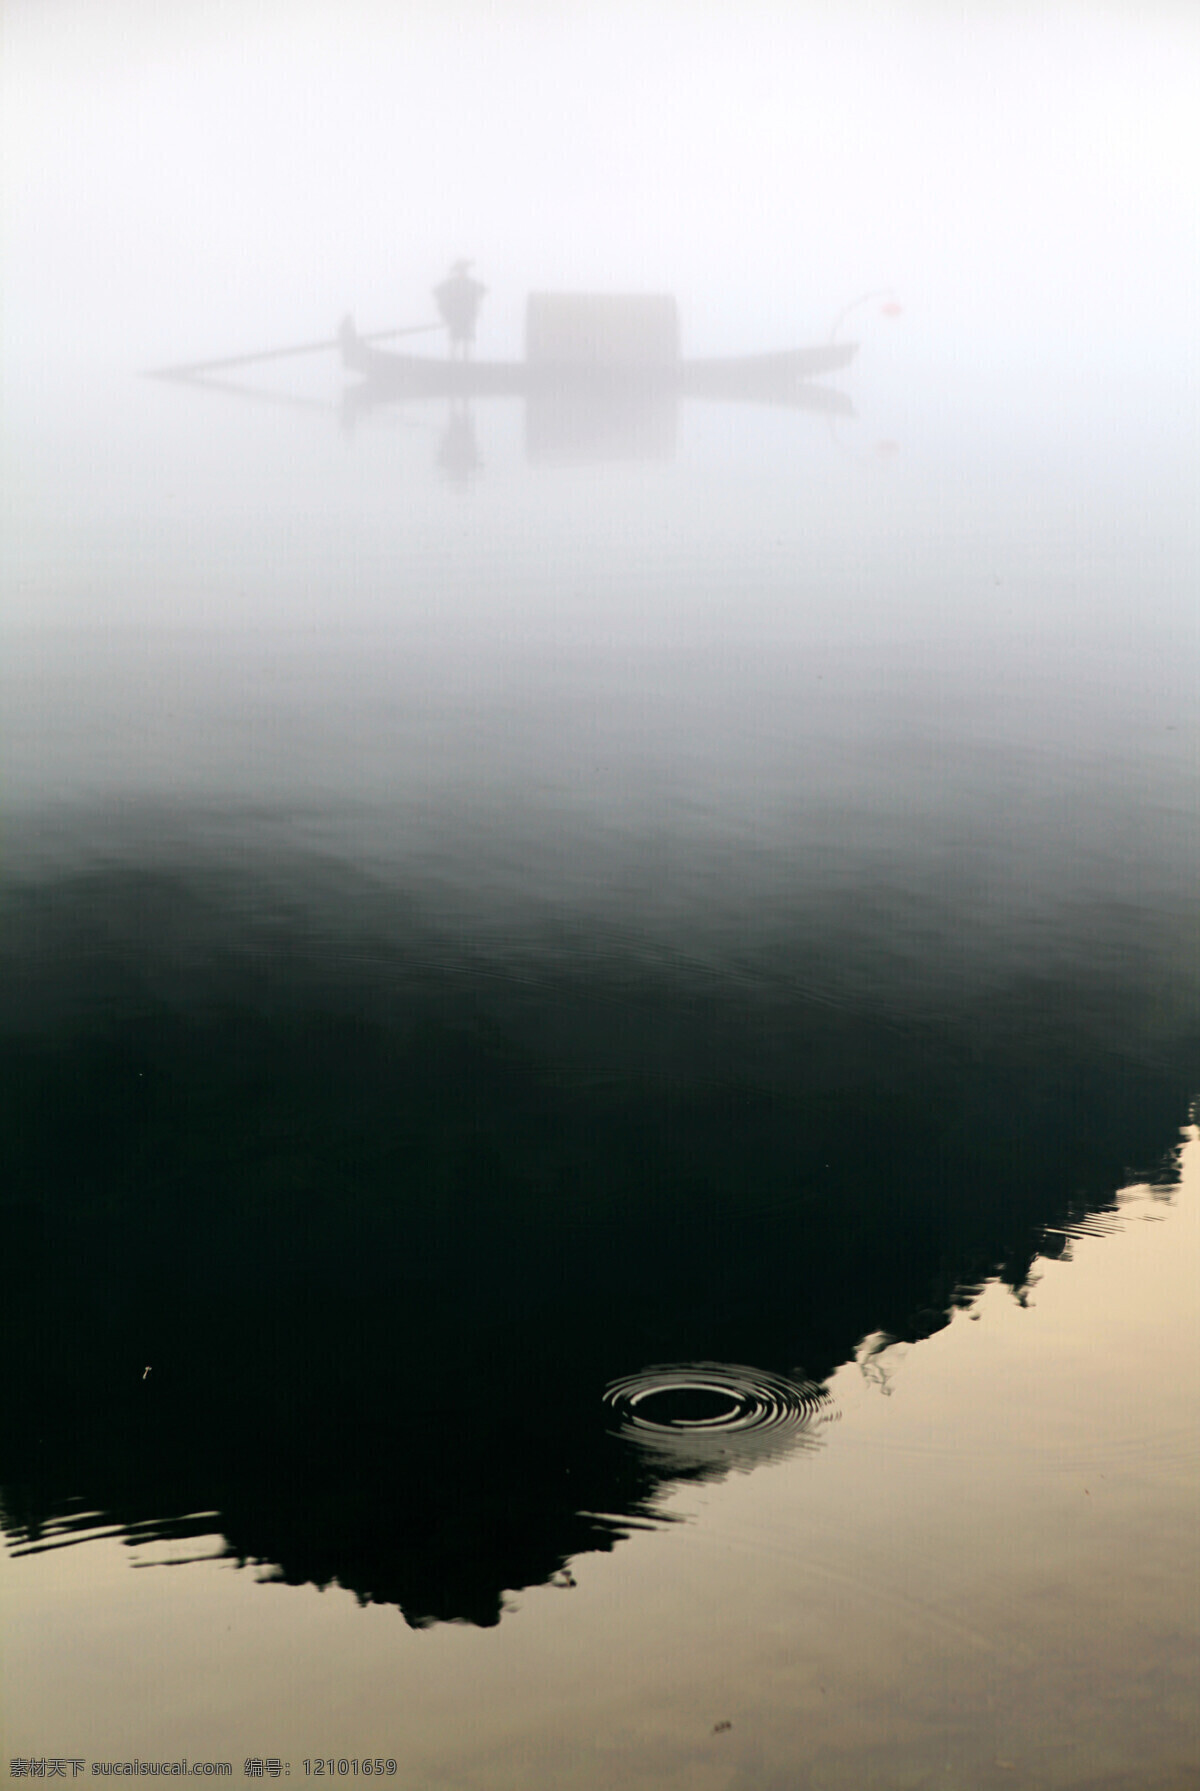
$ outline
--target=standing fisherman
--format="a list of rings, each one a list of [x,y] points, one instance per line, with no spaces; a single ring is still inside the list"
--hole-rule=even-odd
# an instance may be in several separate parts
[[[460,260],[452,265],[449,276],[433,290],[441,317],[447,326],[451,358],[469,359],[474,339],[476,320],[487,287],[470,276],[469,269],[473,264],[466,260]]]

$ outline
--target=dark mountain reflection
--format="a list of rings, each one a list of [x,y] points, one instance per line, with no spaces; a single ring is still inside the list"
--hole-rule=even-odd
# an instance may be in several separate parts
[[[442,923],[420,889],[378,891],[342,872],[343,911],[308,900],[329,868],[300,858],[263,869],[244,857],[144,856],[10,884],[3,933],[4,1233],[10,1270],[2,1333],[7,1363],[0,1477],[13,1547],[57,1545],[110,1524],[137,1541],[222,1531],[234,1557],[273,1565],[287,1582],[341,1583],[364,1599],[397,1604],[409,1622],[497,1622],[505,1590],[552,1580],[578,1552],[612,1547],[630,1525],[652,1521],[664,1486],[749,1464],[754,1454],[654,1450],[616,1435],[605,1386],[659,1363],[748,1364],[787,1383],[823,1381],[869,1332],[924,1336],[997,1270],[1019,1287],[1045,1228],[1106,1203],[1132,1166],[1153,1166],[1171,1146],[1200,1077],[1193,1009],[1170,994],[1176,943],[1135,916],[1101,917],[1063,971],[1032,962],[959,999],[878,986],[835,917],[817,912],[756,958],[752,938],[725,962],[688,950],[647,954],[600,933],[534,930],[518,950]],[[959,945],[947,916],[920,947],[932,966]]]

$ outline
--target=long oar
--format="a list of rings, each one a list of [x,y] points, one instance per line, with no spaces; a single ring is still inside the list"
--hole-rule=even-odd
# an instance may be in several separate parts
[[[199,363],[183,364],[149,371],[148,377],[171,378],[183,378],[276,359],[302,355],[340,347],[340,337],[305,344],[263,351]],[[371,342],[409,334],[423,333],[444,328],[443,323],[433,323],[420,326],[412,326],[377,332],[358,338],[364,342]]]

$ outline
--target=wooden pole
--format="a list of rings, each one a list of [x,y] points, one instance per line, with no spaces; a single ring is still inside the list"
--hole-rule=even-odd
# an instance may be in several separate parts
[[[270,360],[307,354],[340,347],[340,338],[336,338],[247,354],[199,363],[183,364],[149,371],[148,377],[169,378],[184,378]],[[432,323],[421,326],[412,326],[377,332],[358,338],[364,342],[372,342],[400,336],[444,329],[443,323]]]

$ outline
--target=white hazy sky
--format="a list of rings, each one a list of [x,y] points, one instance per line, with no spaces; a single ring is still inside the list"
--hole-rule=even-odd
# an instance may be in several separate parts
[[[843,304],[868,288],[895,287],[910,309],[935,317],[947,352],[1098,365],[1138,351],[1166,366],[1191,333],[1196,292],[1200,10],[1192,4],[953,6],[754,0],[684,4],[515,0],[8,0],[5,9],[6,275],[9,370],[92,360],[124,367],[324,334],[351,307],[366,328],[426,320],[429,288],[453,257],[472,254],[491,292],[479,348],[503,355],[519,348],[522,300],[530,288],[674,290],[683,304],[687,345],[695,350],[778,346],[824,333]]]

